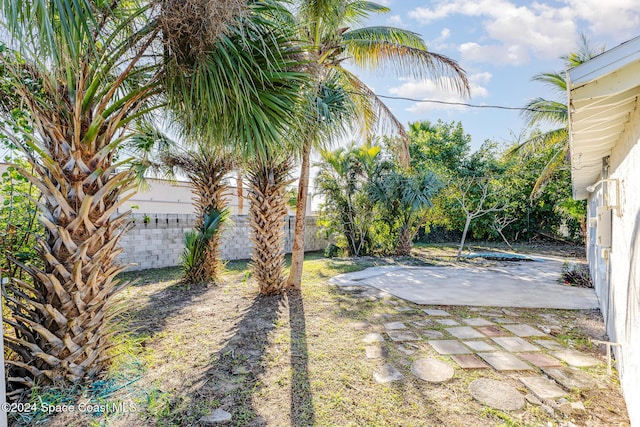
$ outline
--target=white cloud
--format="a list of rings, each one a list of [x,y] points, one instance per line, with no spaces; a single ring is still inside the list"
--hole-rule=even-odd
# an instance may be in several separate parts
[[[439,84],[432,80],[419,80],[408,78],[399,86],[395,87],[389,89],[389,93],[393,95],[407,98],[439,101],[453,103],[468,102],[452,91],[447,89],[450,85],[446,78]],[[492,77],[491,73],[486,72],[482,72],[469,76],[470,87],[471,91],[471,98],[485,98],[489,96],[489,92],[486,87],[490,81]],[[423,113],[435,110],[463,110],[467,107],[462,106],[427,102],[418,102],[406,109],[413,113]]]
[[[392,15],[387,19],[387,23],[390,25],[400,27],[404,27],[405,25],[400,15]]]
[[[591,29],[595,34],[602,35],[610,34],[631,37],[637,35],[637,31],[640,26],[640,6],[637,0],[565,0],[569,7],[573,10],[579,18],[583,19],[589,23]]]
[[[482,45],[472,42],[462,44],[459,48],[460,52],[464,61],[469,62],[490,62],[494,64],[508,64],[517,66],[527,63],[530,59],[529,51],[521,45],[515,44],[509,46],[503,45]]]
[[[637,0],[564,0],[544,3],[540,1],[534,1],[527,5],[521,6],[510,0],[453,0],[437,2],[433,7],[419,7],[409,12],[409,16],[425,24],[456,15],[480,18],[484,32],[479,39],[462,44],[459,49],[464,61],[521,65],[533,59],[554,59],[564,54],[576,44],[579,23],[584,20],[593,32],[602,36],[610,35],[631,34],[640,26],[640,8]]]

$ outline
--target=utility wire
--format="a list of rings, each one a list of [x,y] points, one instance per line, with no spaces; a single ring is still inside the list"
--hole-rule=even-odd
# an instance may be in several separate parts
[[[401,100],[422,103],[431,103],[447,105],[462,106],[473,108],[498,109],[504,110],[527,111],[549,113],[558,112],[555,110],[545,110],[533,108],[521,107],[515,107],[496,105],[480,105],[461,102],[455,102],[427,99],[421,99],[406,97],[385,95],[373,94],[375,93],[368,94],[353,92],[349,92],[349,93],[366,97],[375,97],[383,99],[397,100]]]

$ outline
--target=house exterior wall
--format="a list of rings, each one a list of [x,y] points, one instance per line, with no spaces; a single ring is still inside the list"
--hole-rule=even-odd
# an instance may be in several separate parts
[[[133,264],[128,271],[144,269],[167,267],[179,265],[180,256],[184,249],[183,238],[186,231],[193,229],[195,221],[195,215],[187,214],[136,214],[132,215],[135,222],[132,229],[127,232],[120,241],[120,245],[124,250],[117,258],[118,262],[125,264]],[[221,241],[221,257],[226,260],[249,259],[251,252],[251,244],[249,238],[250,230],[248,216],[231,216],[231,221],[224,230]],[[305,237],[305,247],[306,251],[323,250],[329,242],[319,235],[315,217],[308,217],[306,218]],[[287,216],[283,224],[285,231],[285,252],[289,254],[292,250],[295,216]]]
[[[607,325],[607,331],[610,340],[622,344],[615,351],[616,359],[632,425],[640,425],[640,384],[640,107],[636,100],[636,106],[622,136],[611,152],[609,163],[609,178],[618,179],[620,183],[620,203],[622,207],[622,217],[613,210],[611,250],[603,252],[595,242],[596,228],[590,227],[588,250],[589,263],[596,290]],[[596,192],[592,193],[588,201],[589,218],[595,217],[597,207],[603,205],[603,190],[601,185]],[[610,203],[615,204],[615,184],[609,184]]]

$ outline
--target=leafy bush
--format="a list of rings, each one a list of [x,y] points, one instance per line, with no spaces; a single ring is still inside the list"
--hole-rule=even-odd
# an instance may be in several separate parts
[[[37,210],[34,200],[38,199],[39,193],[14,167],[8,166],[6,171],[2,173],[0,180],[0,197],[1,201],[0,210],[0,267],[3,276],[25,280],[29,280],[30,276],[26,275],[19,266],[10,260],[14,259],[21,263],[27,265],[40,262],[35,249],[37,236],[43,233],[42,227],[37,220]],[[27,168],[25,161],[18,159],[13,162]],[[11,160],[5,157],[5,161]]]

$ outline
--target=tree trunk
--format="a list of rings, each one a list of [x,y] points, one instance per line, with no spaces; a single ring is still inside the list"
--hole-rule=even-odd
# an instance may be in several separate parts
[[[305,250],[304,245],[306,214],[309,184],[310,166],[310,155],[313,138],[311,137],[304,143],[301,170],[298,187],[298,191],[296,207],[296,215],[290,272],[287,281],[287,288],[300,289],[301,285]]]
[[[413,234],[411,228],[406,226],[402,226],[400,230],[397,245],[396,252],[398,256],[410,256],[413,245]]]
[[[253,165],[248,172],[249,182],[249,218],[251,230],[250,236],[253,246],[251,257],[252,261],[251,268],[260,288],[260,292],[265,295],[270,295],[282,292],[284,288],[283,270],[284,266],[284,220],[287,214],[286,193],[286,187],[289,183],[290,161],[277,162],[272,161],[265,165],[261,164]]]
[[[13,313],[4,320],[16,333],[5,336],[7,346],[18,354],[22,360],[6,361],[11,365],[10,374],[13,380],[29,386],[34,385],[34,380],[57,382],[66,380],[78,381],[93,377],[101,371],[109,359],[106,351],[110,344],[110,321],[119,312],[113,310],[113,294],[124,285],[115,277],[127,267],[114,261],[122,251],[117,244],[130,225],[129,211],[117,214],[117,209],[130,198],[124,194],[134,188],[132,176],[129,171],[112,173],[111,155],[99,152],[91,152],[82,145],[78,147],[65,141],[59,141],[43,146],[48,152],[40,158],[40,163],[30,158],[35,174],[19,169],[43,194],[38,204],[41,214],[40,220],[45,228],[45,236],[39,240],[37,250],[44,262],[42,269],[17,263],[33,277],[33,287],[16,278],[7,286],[7,305]],[[63,168],[75,161],[75,167]]]
[[[237,181],[237,213],[239,216],[243,215],[244,196],[243,191],[243,177],[242,172],[238,169],[236,181]]]
[[[457,255],[458,262],[461,258],[461,256],[466,237],[470,224],[472,218],[469,216],[467,216],[464,229]]]

